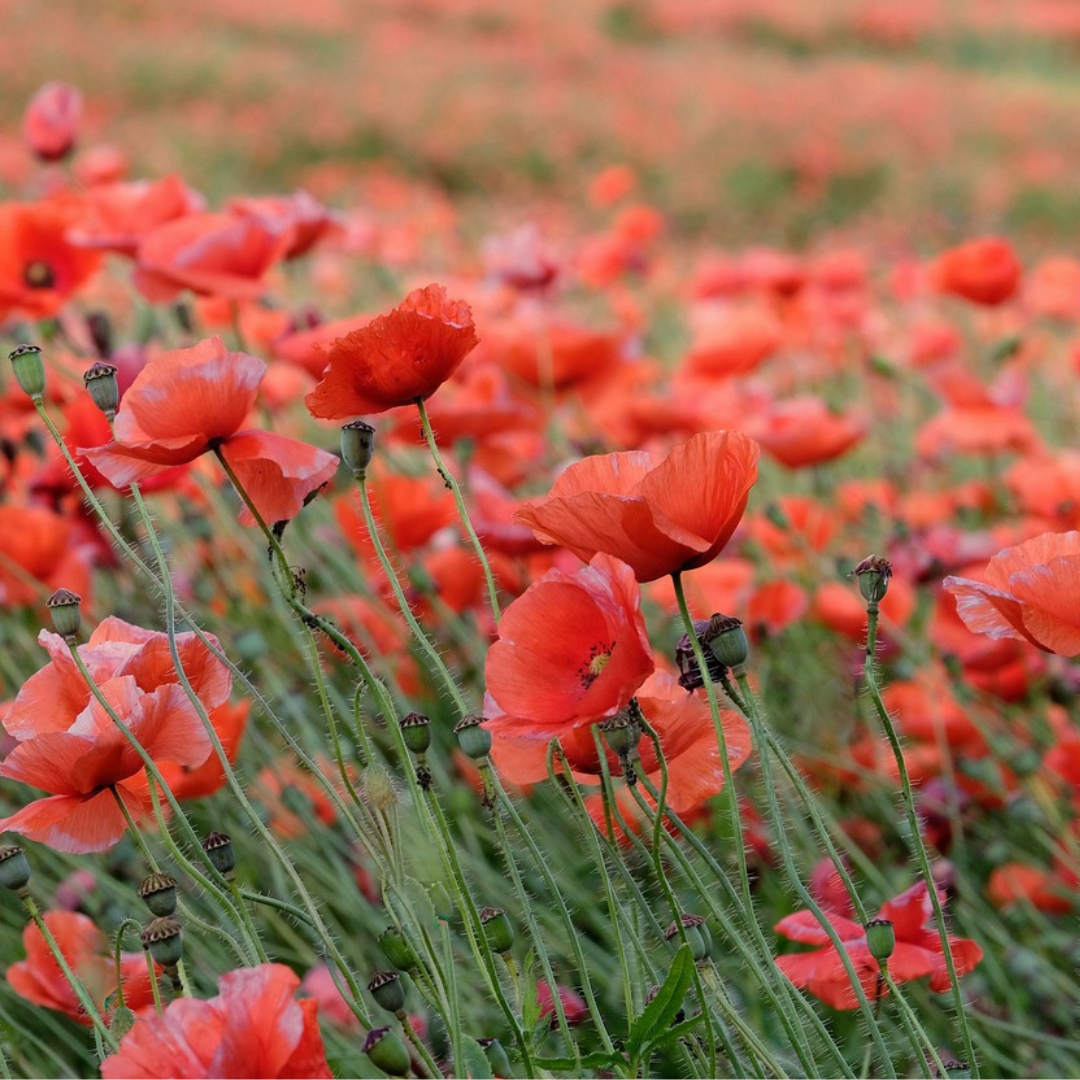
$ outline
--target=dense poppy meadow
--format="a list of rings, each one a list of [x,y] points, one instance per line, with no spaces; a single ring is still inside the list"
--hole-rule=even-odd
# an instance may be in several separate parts
[[[1019,71],[1056,72],[1080,41],[1068,4],[896,4],[584,3],[577,15],[511,14],[505,3],[374,5],[385,82],[402,50],[433,57],[417,86],[459,94],[458,145],[424,112],[421,90],[364,98],[369,136],[399,107],[402,134],[340,154],[347,107],[318,81],[333,71],[345,6],[308,0],[302,19],[321,120],[282,120],[279,158],[265,116],[204,94],[184,115],[191,162],[151,132],[168,112],[168,92],[124,111],[140,30],[182,42],[185,18],[102,3],[119,61],[95,91],[84,44],[67,42],[69,83],[22,70],[5,89],[0,181],[0,1075],[8,1077],[1064,1077],[1080,1075],[1080,677],[1071,659],[1080,654],[1080,259],[1069,253],[1066,150],[1043,142],[1069,100],[1020,85],[990,147],[984,76],[1013,34]],[[538,90],[530,145],[492,94],[483,109],[434,53],[446,34],[470,38],[488,75],[535,62],[521,18],[572,71],[579,13],[595,16],[596,67],[578,72],[578,89],[657,76],[643,115],[677,114],[700,63],[660,80],[651,41],[688,50],[711,34],[730,51],[817,64],[792,116],[770,116],[750,77],[725,123],[757,133],[734,157],[686,112],[667,145],[610,103],[603,138]],[[282,9],[232,0],[206,16],[251,33],[252,78],[275,56]],[[921,169],[935,149],[972,150],[952,215]],[[886,82],[874,101],[836,101],[835,71],[879,62]],[[959,111],[927,130],[934,96],[912,97],[905,64],[932,71]],[[860,144],[880,111],[909,125]],[[795,147],[788,135],[828,103],[831,112]],[[11,25],[29,27],[30,10],[9,4]]]

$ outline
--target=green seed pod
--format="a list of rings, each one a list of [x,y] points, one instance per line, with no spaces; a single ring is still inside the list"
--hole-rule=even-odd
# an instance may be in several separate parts
[[[869,603],[878,603],[885,597],[892,572],[891,564],[884,558],[872,555],[859,563],[854,570],[862,597]]]
[[[364,476],[373,456],[375,443],[375,428],[361,420],[357,420],[341,427],[341,451],[343,461],[354,477],[359,479]]]
[[[168,916],[154,919],[144,927],[141,937],[143,947],[149,951],[152,958],[166,970],[174,968],[182,957],[183,952],[182,939],[182,925],[175,919]]]
[[[872,956],[878,961],[879,965],[884,966],[892,955],[895,948],[896,939],[894,925],[889,919],[874,919],[867,923],[865,929],[867,946]]]
[[[634,709],[628,708],[620,711],[613,716],[599,723],[599,727],[609,747],[622,760],[636,750],[641,739],[642,731]]]
[[[431,741],[431,721],[429,717],[417,712],[411,712],[402,718],[399,723],[404,741],[409,751],[415,755],[422,755],[429,749]]]
[[[703,637],[706,646],[721,665],[728,668],[739,668],[747,661],[749,649],[748,639],[740,618],[715,613],[710,619]]]
[[[513,927],[508,917],[502,909],[490,907],[484,907],[478,912],[485,934],[492,949],[501,954],[509,953],[512,948],[514,939],[514,932]]]
[[[209,862],[221,875],[227,878],[231,876],[235,869],[235,854],[233,850],[231,838],[227,835],[219,832],[213,832],[202,842],[202,846]]]
[[[487,1059],[493,1076],[502,1080],[511,1077],[512,1073],[508,1056],[505,1050],[497,1038],[492,1037],[477,1040]]]
[[[485,758],[490,751],[492,743],[492,735],[482,725],[484,718],[474,713],[466,716],[456,724],[453,730],[458,739],[459,745],[466,755],[476,761]]]
[[[406,1077],[411,1070],[411,1057],[402,1039],[390,1027],[374,1028],[368,1033],[363,1046],[363,1053],[379,1068],[388,1075],[394,1077]]]
[[[681,917],[681,924],[693,958],[695,962],[706,959],[710,954],[712,947],[712,938],[706,920],[702,917],[685,912]],[[677,946],[681,940],[678,923],[673,922],[664,933],[665,940],[673,941]]]
[[[368,983],[368,989],[377,1004],[382,1008],[392,1013],[398,1013],[404,1006],[405,994],[398,971],[384,970],[375,972]]]
[[[143,880],[138,890],[138,895],[144,902],[152,914],[157,917],[166,917],[174,914],[177,907],[177,881],[168,875],[160,872],[155,872]]]
[[[119,406],[120,397],[117,379],[118,368],[113,364],[103,361],[97,361],[83,373],[84,384],[96,406],[111,422]]]
[[[40,349],[37,345],[21,344],[9,354],[14,376],[21,389],[30,397],[36,401],[41,400],[46,384],[45,371]]]
[[[22,847],[18,845],[7,845],[0,848],[0,886],[9,890],[20,893],[27,888],[31,875],[31,869],[25,853]]]
[[[77,635],[81,626],[81,597],[76,593],[67,589],[59,589],[48,598],[46,603],[54,628],[69,644],[73,642]]]
[[[378,938],[378,942],[390,963],[399,970],[408,971],[417,969],[420,965],[419,959],[412,946],[396,927],[391,926],[386,928]]]

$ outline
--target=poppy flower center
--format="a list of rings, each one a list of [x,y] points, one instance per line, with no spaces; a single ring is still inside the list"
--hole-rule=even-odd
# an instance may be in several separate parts
[[[588,659],[579,666],[577,674],[584,689],[588,689],[604,670],[610,661],[616,643],[601,643],[591,646]]]
[[[24,272],[24,282],[30,289],[47,289],[54,286],[56,279],[53,269],[45,262],[41,260],[34,260],[26,265]]]

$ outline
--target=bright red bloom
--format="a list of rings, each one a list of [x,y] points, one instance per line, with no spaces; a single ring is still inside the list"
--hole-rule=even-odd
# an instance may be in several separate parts
[[[219,338],[209,338],[190,348],[165,352],[147,363],[124,395],[114,423],[115,441],[80,451],[112,483],[120,488],[188,462],[217,447],[267,523],[293,519],[301,510],[307,497],[334,477],[339,462],[335,456],[298,441],[261,430],[240,430],[255,403],[258,387],[266,372],[265,362],[244,353],[229,352]],[[255,523],[246,507],[239,518],[247,526]]]
[[[980,305],[995,306],[1011,298],[1018,289],[1022,272],[1021,266],[1011,246],[1002,239],[990,237],[969,241],[941,254],[932,267],[931,276],[938,291],[955,295]]]
[[[67,911],[49,911],[44,914],[44,921],[68,964],[86,988],[91,998],[107,1018],[112,1010],[105,1010],[105,1001],[117,991],[118,974],[112,952],[106,937],[86,915]],[[81,1024],[90,1025],[90,1020],[36,924],[29,922],[22,934],[27,959],[12,964],[7,971],[7,980],[12,989],[27,1001],[61,1012]],[[126,1006],[137,1012],[153,1005],[153,995],[146,961],[142,952],[121,954],[119,977],[122,982]]]
[[[32,151],[44,161],[57,161],[67,156],[76,141],[83,104],[82,95],[76,87],[60,82],[48,82],[37,91],[29,103],[23,118],[23,137]]]
[[[605,555],[597,555],[590,565],[571,575],[555,569],[534,584],[505,610],[499,626],[499,638],[488,651],[485,669],[487,689],[504,732],[539,739],[563,734],[569,729],[610,716],[624,708],[654,666],[640,607],[640,592],[630,569]]]
[[[677,447],[659,464],[644,450],[588,457],[567,468],[544,501],[524,505],[514,519],[530,526],[541,539],[564,546],[586,562],[602,551],[630,565],[640,583],[710,563],[728,542],[743,516],[751,486],[757,479],[758,444],[739,431],[703,432]]]
[[[941,993],[949,989],[950,983],[940,937],[933,922],[933,909],[926,885],[921,882],[884,904],[877,917],[892,922],[896,940],[894,951],[888,962],[889,974],[899,983],[930,976],[930,990]],[[806,989],[834,1009],[853,1009],[858,1007],[858,999],[839,955],[812,912],[804,910],[785,917],[773,929],[790,940],[819,947],[812,952],[781,955],[776,961],[778,967],[796,986]],[[864,991],[871,1001],[888,993],[887,988],[879,983],[880,966],[868,949],[865,929],[860,923],[828,911],[826,916],[840,938]],[[948,937],[958,977],[970,972],[982,959],[982,950],[973,940]]]
[[[221,976],[218,996],[207,1000],[180,998],[170,1003],[163,1014],[139,1019],[121,1042],[119,1051],[102,1061],[102,1076],[107,1080],[127,1078],[246,1078],[331,1078],[317,1021],[318,1004],[312,999],[297,1001],[294,994],[301,981],[289,968],[279,964],[267,964],[233,971]]]
[[[1080,607],[1076,604],[1080,593],[1080,532],[1046,533],[1015,547],[1007,548],[991,559],[986,569],[986,582],[957,577],[946,577],[943,587],[956,598],[957,612],[970,630],[997,638],[1016,638],[1024,640],[1044,651],[1072,657],[1080,654]]]
[[[379,412],[428,398],[447,380],[478,342],[469,304],[449,300],[444,288],[435,284],[411,292],[397,309],[334,341],[325,349],[326,365],[321,381],[305,400],[311,415],[322,419],[343,420]]]

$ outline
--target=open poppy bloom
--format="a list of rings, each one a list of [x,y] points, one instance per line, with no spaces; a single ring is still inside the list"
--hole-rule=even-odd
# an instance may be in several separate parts
[[[125,393],[114,422],[115,440],[103,446],[79,450],[114,485],[121,488],[197,458],[211,450],[219,450],[267,524],[294,518],[310,494],[331,480],[339,463],[335,456],[296,440],[259,430],[240,430],[254,405],[258,388],[267,370],[264,362],[248,354],[228,351],[217,336],[189,348],[166,352],[149,361]],[[246,507],[239,517],[245,526],[256,523]]]
[[[106,1018],[111,1014],[104,1004],[117,990],[118,976],[123,985],[125,1004],[135,1012],[153,1006],[153,995],[146,961],[142,952],[121,954],[119,972],[105,935],[86,914],[67,911],[48,911],[43,915],[45,923],[70,967],[86,988],[92,1000]],[[11,964],[7,971],[7,982],[19,996],[34,1004],[61,1012],[81,1024],[89,1026],[91,1021],[37,926],[32,922],[25,927],[22,937],[27,959]]]
[[[1080,585],[1080,531],[1064,533],[1046,533],[1017,546],[1004,549],[987,564],[985,582],[958,577],[946,577],[943,587],[956,598],[957,613],[970,630],[996,638],[1019,638],[1045,651],[1071,657],[1080,654],[1080,609],[1076,606]]]
[[[294,995],[301,982],[292,970],[281,964],[264,964],[225,973],[219,981],[219,994],[211,999],[179,998],[169,1004],[163,1014],[140,1018],[124,1037],[119,1050],[102,1061],[102,1076],[107,1080],[133,1077],[162,1078],[181,1076],[194,1080],[201,1078],[331,1078],[317,1019],[318,1005],[314,999],[297,1000]]]
[[[931,278],[938,291],[958,296],[980,305],[995,306],[1011,298],[1018,289],[1022,272],[1021,266],[1010,244],[1000,238],[990,237],[969,241],[942,253],[931,268]]]
[[[410,293],[400,306],[325,347],[326,367],[319,384],[305,399],[309,412],[319,419],[346,420],[425,400],[443,384],[478,342],[469,304],[448,299],[444,287],[434,284]]]
[[[504,611],[499,627],[499,639],[489,648],[485,668],[487,687],[502,732],[543,740],[614,714],[623,708],[655,667],[640,609],[640,592],[630,569],[607,555],[597,555],[590,565],[571,575],[554,569],[524,592]]]
[[[708,564],[719,554],[733,534],[745,510],[749,492],[757,477],[758,444],[740,431],[702,432],[674,449],[659,465],[647,451],[635,451],[588,457],[567,468],[556,481],[547,499],[521,507],[514,519],[531,527],[540,539],[566,547],[585,562],[602,551],[630,565],[639,583]]]
[[[930,975],[930,990],[940,993],[949,989],[950,982],[940,936],[933,922],[933,909],[925,882],[920,882],[882,906],[878,917],[892,923],[895,934],[895,948],[887,963],[889,973],[898,984]],[[774,928],[780,935],[793,941],[819,947],[810,952],[787,954],[776,958],[777,966],[794,985],[807,990],[833,1008],[853,1009],[858,1007],[858,999],[838,953],[812,912],[804,909],[785,917]],[[859,923],[833,912],[827,912],[826,916],[840,938],[865,993],[871,1001],[888,994],[888,989],[879,981],[880,967],[867,945],[866,928]],[[948,937],[958,977],[972,971],[982,958],[982,950],[974,940]]]

